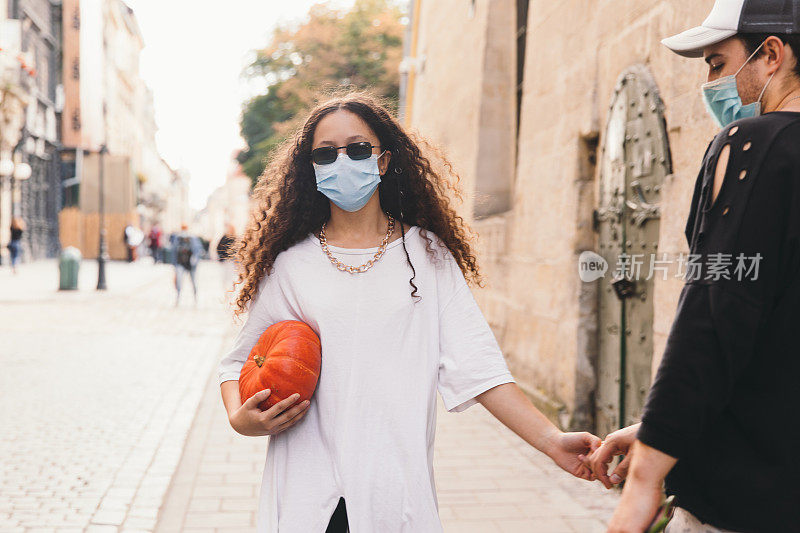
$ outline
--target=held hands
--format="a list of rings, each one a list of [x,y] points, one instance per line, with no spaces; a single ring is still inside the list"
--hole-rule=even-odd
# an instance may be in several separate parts
[[[620,429],[611,433],[602,441],[602,445],[592,451],[590,455],[582,457],[583,462],[601,482],[608,489],[621,482],[626,478],[633,454],[631,447],[636,438],[640,423]],[[608,464],[618,455],[625,455],[624,459],[619,463],[609,476],[608,471]]]
[[[639,424],[610,433],[604,441],[588,433],[563,433],[554,430],[546,439],[549,443],[544,451],[564,470],[582,479],[591,481],[599,478],[607,488],[625,479],[632,460],[631,479],[626,485],[619,504],[609,524],[607,533],[644,533],[656,517],[662,497],[661,482],[666,473],[674,464],[675,460],[636,441]],[[614,471],[610,477],[607,473],[607,467],[615,455],[625,454],[626,458]],[[654,463],[656,468],[643,468],[640,463]]]
[[[307,400],[291,407],[299,398],[299,394],[295,394],[281,401],[264,411],[259,408],[259,404],[268,398],[271,390],[265,389],[257,393],[245,401],[229,418],[231,426],[239,433],[246,436],[254,436],[275,435],[294,425],[304,417],[310,404]]]
[[[608,526],[607,533],[641,533],[649,530],[655,519],[660,518],[657,525],[663,527],[665,517],[659,514],[659,507],[663,498],[662,493],[662,483],[667,474],[677,461],[677,459],[644,444],[636,439],[640,424],[636,424],[616,431],[608,435],[601,445],[587,457],[583,457],[583,462],[608,489],[628,477],[620,501]],[[608,465],[617,454],[626,456],[609,476],[607,472]]]
[[[599,447],[601,443],[599,438],[587,432],[579,432],[565,433],[556,430],[547,438],[548,444],[543,451],[560,467],[567,472],[577,477],[591,482],[596,479],[590,468],[582,458]]]

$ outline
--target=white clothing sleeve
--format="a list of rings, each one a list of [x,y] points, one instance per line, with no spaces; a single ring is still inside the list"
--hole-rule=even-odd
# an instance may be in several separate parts
[[[461,412],[477,403],[476,396],[498,385],[515,381],[507,366],[505,359],[493,333],[454,259],[448,253],[448,259],[451,263],[440,287],[446,289],[456,287],[440,311],[440,357],[437,387],[447,410],[453,412]]]
[[[220,361],[218,365],[218,371],[219,383],[230,380],[238,380],[243,366],[259,338],[268,327],[274,323],[267,308],[266,301],[270,299],[263,294],[270,284],[266,275],[260,284],[257,293],[250,303],[250,308],[246,320],[236,336],[232,347]]]

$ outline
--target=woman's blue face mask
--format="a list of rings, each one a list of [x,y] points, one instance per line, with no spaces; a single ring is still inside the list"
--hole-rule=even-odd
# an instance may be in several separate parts
[[[762,90],[757,101],[747,105],[743,105],[737,86],[736,77],[750,60],[760,49],[766,41],[763,41],[759,46],[744,63],[735,74],[722,77],[717,80],[703,84],[702,88],[703,98],[708,111],[720,127],[724,127],[733,122],[740,119],[758,116],[761,114],[761,98],[775,73],[772,74]]]
[[[353,160],[346,154],[340,153],[335,162],[323,165],[313,164],[316,178],[317,190],[326,196],[341,209],[352,212],[360,210],[369,200],[377,188],[381,180],[381,176],[378,165],[379,155],[375,154],[364,160]]]

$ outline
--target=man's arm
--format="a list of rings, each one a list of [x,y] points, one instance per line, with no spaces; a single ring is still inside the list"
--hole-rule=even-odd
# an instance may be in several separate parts
[[[662,481],[678,460],[637,440],[633,445],[631,452],[633,456],[629,474],[622,495],[620,502],[609,524],[608,533],[640,533],[648,528],[657,514],[662,494]]]

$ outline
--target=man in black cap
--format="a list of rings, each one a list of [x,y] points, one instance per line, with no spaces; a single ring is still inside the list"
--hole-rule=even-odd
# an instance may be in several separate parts
[[[662,41],[671,50],[686,57],[703,57],[708,64],[708,82],[701,87],[707,109],[722,129],[707,148],[694,190],[686,235],[696,268],[688,271],[662,361],[650,391],[640,427],[619,431],[589,458],[596,475],[608,486],[628,474],[625,489],[608,531],[643,533],[653,519],[660,501],[663,480],[679,506],[667,532],[800,532],[800,455],[795,448],[800,442],[800,63],[800,0],[717,0],[704,24]],[[617,479],[609,479],[604,466],[615,452],[632,455],[628,472],[616,471]]]

